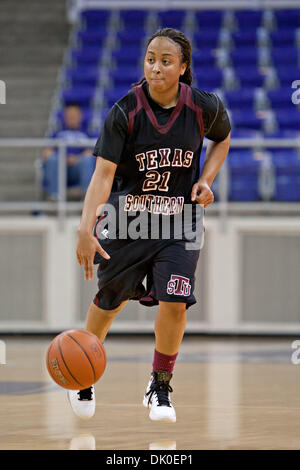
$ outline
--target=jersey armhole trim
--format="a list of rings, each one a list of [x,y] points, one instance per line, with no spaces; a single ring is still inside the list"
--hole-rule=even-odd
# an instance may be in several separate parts
[[[117,102],[116,104],[115,102],[115,104],[119,109],[125,118],[126,122],[127,126],[128,124],[128,119],[125,112],[124,111]]]
[[[215,116],[211,125],[209,129],[207,130],[206,135],[209,134],[209,133],[213,126],[216,120],[219,110],[219,101],[217,96],[214,92],[213,94],[215,97],[217,101],[217,110]]]

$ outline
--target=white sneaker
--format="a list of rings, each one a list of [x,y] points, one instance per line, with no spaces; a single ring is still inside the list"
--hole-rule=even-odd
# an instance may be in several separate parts
[[[95,413],[95,407],[96,403],[94,386],[90,386],[92,387],[82,390],[68,390],[68,398],[72,408],[75,414],[82,419],[88,419],[92,417]]]
[[[166,371],[156,371],[151,374],[152,375],[147,387],[144,397],[143,401],[143,405],[148,408],[150,408],[149,418],[154,421],[172,422],[176,422],[176,413],[174,408],[170,400],[170,393],[174,390],[170,387],[169,382],[173,375]]]

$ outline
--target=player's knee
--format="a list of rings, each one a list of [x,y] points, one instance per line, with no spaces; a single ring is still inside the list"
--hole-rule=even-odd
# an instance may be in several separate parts
[[[96,306],[95,311],[96,314],[107,320],[114,319],[115,316],[120,312],[121,308],[122,307],[117,307],[114,309],[108,310],[100,308]]]
[[[104,315],[108,318],[113,318],[117,316],[121,309],[121,306],[119,306],[114,309],[110,310],[105,310],[104,313],[105,311]]]
[[[172,318],[173,320],[178,322],[182,321],[185,317],[186,311],[186,305],[187,304],[183,303],[169,302],[171,303],[165,303],[163,307],[168,313]]]
[[[184,318],[185,320],[186,310],[186,304],[176,304],[178,305],[174,306],[173,313],[174,318],[175,316],[175,321],[181,322]]]

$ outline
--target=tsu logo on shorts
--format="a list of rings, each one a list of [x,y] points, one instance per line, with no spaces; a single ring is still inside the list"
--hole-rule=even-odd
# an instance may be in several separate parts
[[[184,296],[189,296],[191,291],[191,288],[190,279],[183,276],[172,274],[169,281],[167,285],[167,293],[170,294]]]

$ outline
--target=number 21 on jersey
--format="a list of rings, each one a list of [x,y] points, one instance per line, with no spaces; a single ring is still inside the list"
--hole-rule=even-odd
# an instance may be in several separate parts
[[[170,171],[166,171],[161,174],[157,171],[153,170],[146,172],[146,178],[143,184],[142,190],[145,191],[152,191],[156,190],[163,191],[167,192],[169,190],[168,183],[170,176],[171,172]]]

